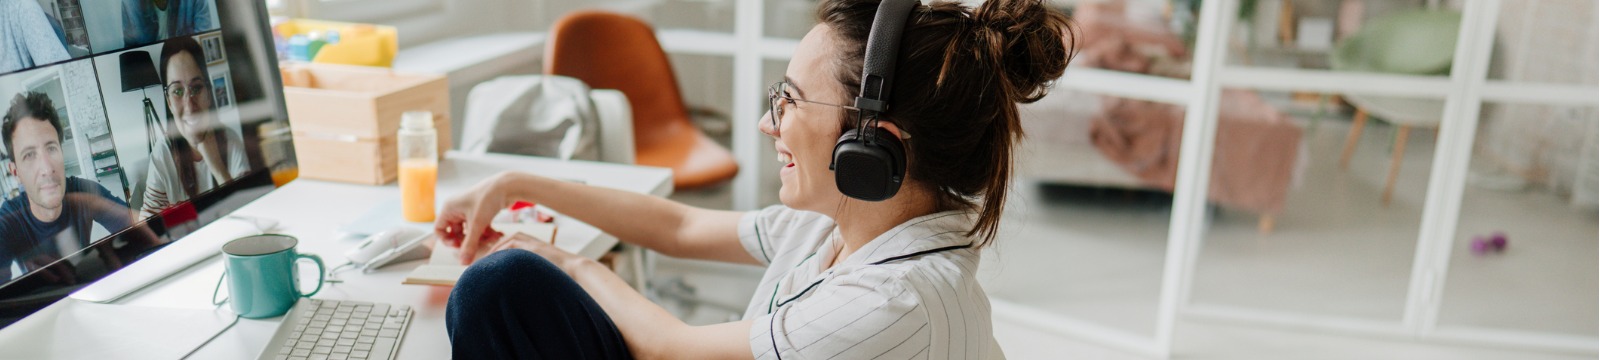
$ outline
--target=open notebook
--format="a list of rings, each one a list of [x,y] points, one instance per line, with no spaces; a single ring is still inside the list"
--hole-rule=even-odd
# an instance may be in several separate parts
[[[403,280],[402,284],[453,286],[468,266],[460,265],[459,255],[459,249],[435,243],[429,259],[427,263],[416,268]],[[490,226],[508,237],[520,233],[535,238],[553,243],[558,229],[554,224],[542,223],[497,223]]]

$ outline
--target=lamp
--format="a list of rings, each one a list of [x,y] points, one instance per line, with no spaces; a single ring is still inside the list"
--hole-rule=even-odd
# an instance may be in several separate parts
[[[165,139],[165,132],[157,129],[163,129],[152,102],[144,91],[151,87],[161,87],[161,81],[157,73],[150,54],[143,50],[134,50],[121,53],[119,57],[122,92],[140,91],[144,97],[143,102],[145,119],[147,130],[147,151],[153,151],[153,145],[158,137]]]

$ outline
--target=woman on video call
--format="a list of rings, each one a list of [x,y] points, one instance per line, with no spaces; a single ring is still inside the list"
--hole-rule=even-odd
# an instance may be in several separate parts
[[[829,164],[844,131],[858,129],[859,110],[848,106],[859,92],[867,39],[879,2],[875,0],[825,0],[818,5],[817,23],[800,42],[782,80],[768,90],[770,110],[759,121],[759,130],[774,139],[781,171],[780,205],[749,213],[701,209],[658,198],[519,173],[501,173],[445,204],[435,230],[447,244],[458,244],[469,267],[454,288],[448,304],[447,324],[455,358],[614,358],[751,359],[979,358],[987,355],[992,339],[988,300],[975,277],[982,248],[995,243],[1012,171],[1013,146],[1022,134],[1016,104],[1037,101],[1064,71],[1073,41],[1066,16],[1036,0],[989,0],[974,9],[944,0],[913,7],[901,38],[887,109],[875,126],[880,135],[902,139],[906,163],[905,178],[898,192],[882,202],[845,197]],[[486,228],[497,211],[518,200],[536,201],[632,243],[672,256],[759,265],[767,269],[740,322],[689,326],[633,289],[603,265],[523,235],[507,237]]]
[[[217,116],[210,77],[200,44],[191,37],[181,36],[167,40],[162,48],[159,61],[165,98],[168,106],[168,122],[163,131],[168,135],[166,141],[156,141],[150,159],[141,211],[141,218],[157,215],[165,209],[227,182],[247,171],[248,164],[240,135],[224,126]]]

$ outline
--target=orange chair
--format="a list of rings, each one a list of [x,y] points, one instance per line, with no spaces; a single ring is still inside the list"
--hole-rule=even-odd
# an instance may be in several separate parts
[[[636,162],[645,165],[672,168],[675,189],[687,189],[719,184],[734,177],[739,169],[730,151],[721,147],[692,124],[667,57],[657,42],[651,26],[638,19],[620,14],[596,11],[578,11],[562,17],[553,26],[545,52],[544,73],[578,78],[594,89],[616,89],[625,94],[632,109]]]

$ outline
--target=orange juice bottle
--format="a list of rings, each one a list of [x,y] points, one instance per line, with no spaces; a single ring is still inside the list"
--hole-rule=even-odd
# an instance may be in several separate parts
[[[433,115],[427,111],[411,111],[403,114],[401,127],[398,136],[399,174],[399,184],[401,191],[402,214],[405,220],[413,222],[432,222],[435,218],[435,188],[437,180],[437,134],[433,126]]]

